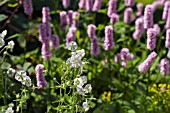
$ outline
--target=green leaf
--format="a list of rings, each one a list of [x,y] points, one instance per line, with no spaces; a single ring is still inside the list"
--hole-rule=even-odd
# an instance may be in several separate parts
[[[5,14],[0,14],[0,22],[6,19],[8,16],[4,15]]]
[[[26,70],[31,66],[31,63],[30,62],[26,62],[25,64],[24,62],[23,69]]]
[[[14,38],[17,37],[21,36],[22,35],[17,33],[13,35],[5,39],[5,40],[9,40]]]
[[[128,110],[128,113],[137,113],[135,111],[131,109],[132,110]]]
[[[10,4],[9,2],[8,7],[12,7],[12,8],[17,6],[18,4],[19,3]]]

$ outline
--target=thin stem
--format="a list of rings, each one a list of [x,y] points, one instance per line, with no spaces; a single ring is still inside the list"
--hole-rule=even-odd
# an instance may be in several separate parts
[[[1,26],[1,30],[5,28],[6,26],[10,21],[17,11],[20,5],[19,2],[17,6],[18,7],[16,7],[10,16],[6,21],[2,27]]]

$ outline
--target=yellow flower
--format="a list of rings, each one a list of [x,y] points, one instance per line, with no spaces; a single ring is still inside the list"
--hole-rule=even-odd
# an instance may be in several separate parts
[[[107,92],[105,91],[102,95],[102,99],[108,101],[106,102],[110,102],[111,101],[110,97],[111,99],[111,91]]]

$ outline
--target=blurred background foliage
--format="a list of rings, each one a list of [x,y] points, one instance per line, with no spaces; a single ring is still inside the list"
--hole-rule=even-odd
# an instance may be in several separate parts
[[[97,100],[91,103],[90,103],[92,107],[88,113],[169,113],[170,110],[166,103],[162,104],[164,99],[150,98],[156,95],[149,92],[149,89],[152,88],[153,84],[156,84],[156,88],[161,83],[170,84],[170,76],[162,76],[159,72],[157,65],[162,58],[166,57],[167,50],[164,46],[165,36],[165,30],[163,29],[165,22],[161,21],[162,7],[159,8],[154,15],[154,21],[160,25],[162,29],[161,35],[157,39],[157,46],[155,50],[159,55],[155,60],[149,72],[145,74],[140,74],[137,69],[138,65],[145,60],[150,51],[146,47],[146,35],[143,35],[142,39],[137,41],[132,38],[132,34],[135,28],[134,22],[130,25],[123,23],[123,14],[125,7],[123,0],[117,0],[117,10],[120,15],[120,20],[114,26],[115,31],[114,36],[115,45],[112,51],[105,51],[102,47],[104,36],[104,29],[106,25],[109,25],[109,19],[107,16],[107,12],[108,0],[102,0],[102,9],[96,12],[85,13],[83,9],[78,9],[78,0],[71,0],[71,4],[68,9],[63,8],[61,0],[33,0],[33,15],[30,17],[24,14],[23,6],[18,4],[16,0],[0,0],[0,31],[7,29],[8,32],[6,40],[6,44],[10,40],[14,40],[16,44],[14,50],[8,60],[9,64],[5,63],[0,69],[6,70],[10,67],[17,69],[25,69],[29,75],[33,79],[33,83],[36,84],[35,77],[35,73],[34,69],[36,64],[43,63],[47,69],[48,65],[41,57],[41,44],[38,40],[39,33],[38,32],[39,23],[41,23],[41,11],[42,7],[46,6],[50,7],[52,32],[59,35],[60,39],[60,46],[58,50],[52,50],[53,55],[50,61],[51,65],[50,69],[53,76],[48,76],[48,72],[45,75],[49,85],[44,89],[28,92],[30,96],[28,97],[26,110],[23,113],[43,113],[51,109],[53,100],[57,99],[56,96],[59,92],[49,88],[49,86],[55,86],[54,79],[55,77],[59,81],[61,71],[60,66],[70,55],[67,50],[64,49],[65,43],[65,38],[68,28],[64,31],[60,29],[59,12],[63,10],[70,10],[78,11],[81,13],[77,31],[76,34],[77,42],[80,48],[84,48],[86,51],[86,57],[90,64],[85,67],[87,71],[83,73],[87,76],[93,88],[92,93]],[[90,55],[90,40],[88,37],[86,32],[88,24],[92,24],[91,23],[96,25],[96,34],[99,40],[99,45],[101,50],[101,54],[95,57]],[[121,65],[114,62],[114,56],[124,47],[129,48],[130,52],[135,55],[135,59],[127,62],[127,67],[125,68],[121,67]],[[19,92],[20,84],[13,80],[9,80],[9,94],[8,101],[10,102],[15,99],[17,93]],[[141,2],[146,5],[153,2],[155,0],[136,0],[136,3]],[[134,15],[136,11],[136,7],[134,7]],[[16,84],[10,84],[11,81]],[[170,96],[166,95],[168,99]],[[156,102],[159,104],[152,104]],[[14,10],[16,14],[13,14]],[[1,99],[0,103],[3,103]]]

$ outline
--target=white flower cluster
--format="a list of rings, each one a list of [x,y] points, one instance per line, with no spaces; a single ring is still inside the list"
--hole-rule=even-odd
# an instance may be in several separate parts
[[[72,56],[71,57],[67,59],[66,64],[70,66],[70,68],[81,67],[82,67],[82,66],[84,62],[82,62],[82,59],[85,55],[85,50],[84,49],[78,50],[76,52],[77,46],[76,42],[70,42],[67,47],[69,51],[70,49],[72,52],[71,51]]]
[[[8,47],[7,45],[8,49],[10,49],[11,53],[12,52],[15,44],[14,41],[10,41],[9,43],[8,41]]]
[[[84,101],[82,105],[85,111],[88,111],[90,107],[86,99],[85,103]]]
[[[74,79],[74,84],[77,88],[77,92],[81,95],[87,94],[87,93],[91,92],[92,88],[91,84],[86,84],[87,82],[87,77],[85,76],[81,76],[78,78]],[[88,111],[90,107],[87,102],[87,99],[85,103],[84,101],[82,105],[85,111]]]
[[[6,109],[4,108],[2,108],[1,112],[4,113],[14,113],[14,110],[12,109],[14,106],[14,104],[12,103],[8,105],[10,106]]]
[[[7,32],[7,30],[5,30],[1,33],[0,34],[0,48],[4,46],[5,44],[4,37],[6,36]]]
[[[28,86],[28,87],[32,85],[31,82],[31,78],[28,76],[27,76],[25,71],[24,70],[20,70],[16,71],[15,69],[11,68],[9,68],[7,72],[8,76],[10,77],[14,77],[15,75],[15,79],[20,82],[24,85]]]
[[[91,92],[92,88],[91,84],[86,84],[87,83],[87,77],[86,76],[80,76],[79,78],[77,78],[74,80],[74,84],[77,87],[77,90],[80,95],[86,94],[88,93]],[[86,84],[86,85],[85,84]],[[85,85],[85,86],[84,85]],[[83,87],[84,86],[84,87]]]

